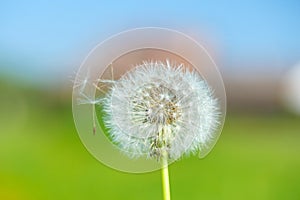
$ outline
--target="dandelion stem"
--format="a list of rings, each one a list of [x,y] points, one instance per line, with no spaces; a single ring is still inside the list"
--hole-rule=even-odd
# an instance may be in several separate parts
[[[163,199],[166,200],[170,200],[170,188],[169,179],[168,162],[168,156],[166,151],[165,151],[162,156],[162,166],[161,170],[162,176],[162,181],[163,195]]]
[[[95,117],[96,119],[95,112],[95,105],[92,105],[92,110],[93,124],[93,132],[94,136],[96,132],[96,121]]]

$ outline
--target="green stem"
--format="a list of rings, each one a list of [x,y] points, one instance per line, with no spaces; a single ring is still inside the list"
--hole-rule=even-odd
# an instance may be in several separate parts
[[[162,169],[161,167],[162,173],[162,181],[163,195],[163,199],[166,200],[170,200],[170,188],[169,179],[168,162],[168,157],[167,152],[164,152],[162,156]]]

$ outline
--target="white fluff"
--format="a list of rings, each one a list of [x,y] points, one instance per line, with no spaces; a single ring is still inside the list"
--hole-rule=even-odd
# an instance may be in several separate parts
[[[131,157],[139,157],[145,155],[152,158],[160,159],[163,151],[167,152],[169,159],[177,159],[186,154],[195,153],[202,150],[214,136],[215,129],[219,123],[219,107],[217,99],[213,97],[213,92],[207,84],[199,75],[197,72],[188,70],[182,65],[172,67],[168,61],[166,63],[160,62],[145,62],[123,75],[120,79],[113,82],[110,90],[104,98],[102,104],[105,113],[104,122],[114,143],[125,153]]]

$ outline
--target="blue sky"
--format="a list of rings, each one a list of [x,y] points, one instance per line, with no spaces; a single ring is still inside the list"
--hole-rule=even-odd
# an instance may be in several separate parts
[[[163,1],[108,1],[104,2],[98,1],[14,1],[0,2],[0,63],[7,63],[1,66],[1,71],[23,74],[25,76],[37,75],[44,76],[62,74],[71,69],[76,69],[78,63],[93,46],[111,35],[130,28],[149,26],[155,26],[171,28],[181,30],[196,29],[200,32],[204,31],[206,35],[212,35],[209,39],[213,41],[219,49],[220,63],[229,69],[243,70],[258,63],[273,63],[280,62],[279,67],[284,67],[300,61],[300,2],[295,0],[279,1],[261,1],[257,0],[249,1]],[[271,64],[267,67],[277,66]]]

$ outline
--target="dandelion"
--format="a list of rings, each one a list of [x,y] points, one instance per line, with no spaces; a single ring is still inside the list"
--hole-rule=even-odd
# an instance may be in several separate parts
[[[149,158],[153,158],[162,163],[163,169],[163,180],[168,181],[168,175],[167,168],[168,160],[176,160],[184,155],[193,154],[200,151],[213,138],[213,134],[219,122],[219,109],[217,99],[213,97],[213,92],[207,84],[199,75],[196,71],[190,71],[186,69],[184,65],[175,66],[171,66],[169,61],[163,62],[158,61],[156,62],[144,62],[125,74],[118,81],[111,82],[112,85],[108,93],[103,99],[103,109],[106,114],[104,118],[104,123],[114,143],[118,145],[121,150],[130,157],[140,157],[145,155]],[[163,184],[167,186],[170,184]]]
[[[159,62],[145,62],[127,73],[118,80],[113,83],[111,88],[107,95],[103,100],[103,105],[105,113],[104,122],[114,143],[118,144],[120,148],[130,157],[140,157],[146,155],[150,158],[161,160],[164,153],[167,153],[168,159],[175,160],[183,155],[196,153],[206,146],[207,142],[212,139],[214,130],[218,124],[218,117],[219,111],[217,99],[213,97],[213,92],[204,80],[199,76],[197,72],[187,70],[183,65],[172,67],[169,62],[164,63]]]

